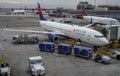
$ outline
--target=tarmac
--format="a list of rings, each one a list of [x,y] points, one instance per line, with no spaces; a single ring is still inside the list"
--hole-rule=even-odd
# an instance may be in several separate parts
[[[74,55],[67,55],[59,54],[55,52],[51,53],[52,52],[40,52],[38,46],[38,44],[31,44],[33,45],[28,44],[24,44],[16,45],[12,44],[12,36],[15,35],[19,34],[23,34],[23,32],[12,32],[4,31],[0,33],[0,41],[1,47],[4,49],[0,49],[0,55],[4,55],[5,59],[5,61],[9,63],[11,68],[11,76],[31,76],[31,74],[29,71],[28,61],[28,57],[35,56],[39,56],[39,55],[43,57],[45,66],[47,72],[46,72],[45,76],[120,76],[120,61],[115,59],[112,59],[112,63],[107,65],[99,63],[94,62],[92,59],[87,59],[79,57],[75,57]],[[38,26],[41,24],[39,24],[38,17],[29,17],[5,16],[0,16],[0,26],[1,28],[3,27],[15,29],[32,30],[44,30]],[[40,41],[48,41],[48,39],[47,35],[39,34]],[[120,49],[116,49],[119,50],[120,50]]]

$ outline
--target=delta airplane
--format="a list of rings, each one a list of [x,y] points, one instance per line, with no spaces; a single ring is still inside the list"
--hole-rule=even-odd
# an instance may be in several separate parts
[[[118,25],[119,26],[120,25],[119,21],[113,18],[101,17],[94,16],[90,15],[92,16],[88,15],[87,16],[86,10],[83,6],[82,10],[83,16],[83,20],[84,18],[87,22],[92,23],[100,23],[108,25]]]
[[[38,8],[40,20],[39,20],[41,27],[42,28],[48,31],[40,31],[26,30],[22,30],[8,29],[5,30],[9,31],[13,31],[26,32],[39,33],[37,34],[41,33],[48,34],[48,38],[52,41],[58,41],[60,36],[62,36],[72,38],[80,41],[83,42],[91,44],[95,46],[102,46],[108,44],[108,40],[99,32],[95,30],[89,28],[83,27],[77,25],[73,25],[61,23],[49,21],[47,21],[42,14],[42,10],[39,4],[38,2]]]

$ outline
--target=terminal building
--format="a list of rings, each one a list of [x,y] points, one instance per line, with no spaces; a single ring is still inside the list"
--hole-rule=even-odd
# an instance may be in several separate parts
[[[81,10],[83,6],[84,7],[87,9],[85,10],[93,10],[94,8],[94,7],[91,3],[90,5],[88,1],[83,1],[85,2],[79,2],[77,6],[77,10]]]
[[[81,10],[83,6],[84,7],[87,7],[89,3],[90,2],[86,1],[84,2],[79,2],[79,4],[77,6],[77,10]]]
[[[117,40],[120,38],[120,24],[119,26],[115,26],[111,27],[108,28],[108,35],[107,36],[108,40],[112,41]]]

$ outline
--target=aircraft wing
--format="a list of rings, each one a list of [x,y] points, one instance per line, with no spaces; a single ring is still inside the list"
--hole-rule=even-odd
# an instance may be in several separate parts
[[[55,32],[42,31],[29,30],[22,30],[10,29],[5,29],[3,30],[8,31],[21,32],[31,33],[42,34],[54,34],[61,35],[65,35],[63,33],[55,31]]]
[[[0,47],[3,51],[4,49],[0,43]]]
[[[94,24],[89,24],[84,26],[85,27],[87,27],[88,28]]]

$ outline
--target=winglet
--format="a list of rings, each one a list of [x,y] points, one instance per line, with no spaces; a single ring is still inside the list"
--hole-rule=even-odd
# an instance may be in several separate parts
[[[94,23],[93,22],[92,16],[91,14],[91,19],[90,24]]]
[[[38,4],[38,11],[40,20],[42,20],[46,21],[48,19],[44,18],[44,17],[42,13],[42,10],[39,3]]]

